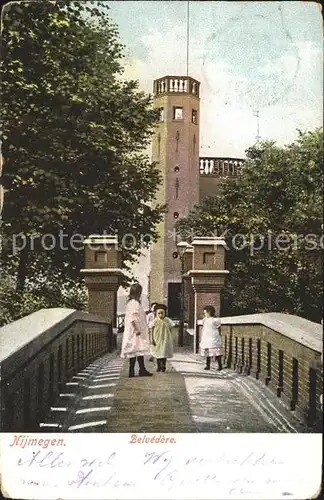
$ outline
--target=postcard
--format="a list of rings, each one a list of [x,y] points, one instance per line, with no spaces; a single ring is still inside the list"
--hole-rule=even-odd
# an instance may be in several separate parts
[[[4,498],[38,500],[139,499],[315,499],[321,490],[323,387],[322,305],[323,301],[323,146],[322,17],[316,2],[86,1],[50,0],[41,2],[7,2],[2,13],[2,118],[0,188],[1,225],[0,322],[1,415],[0,456],[1,492]]]

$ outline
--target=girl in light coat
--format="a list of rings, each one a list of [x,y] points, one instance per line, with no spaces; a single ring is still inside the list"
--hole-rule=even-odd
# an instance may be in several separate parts
[[[122,343],[121,358],[129,358],[129,377],[134,377],[136,360],[137,359],[139,367],[139,376],[151,376],[152,374],[146,370],[144,363],[144,355],[149,354],[150,347],[149,334],[145,311],[140,303],[140,299],[142,291],[142,287],[138,282],[130,286],[128,301],[125,313],[125,324]]]
[[[166,317],[166,307],[163,305],[156,305],[155,312],[156,310],[156,316],[152,332],[152,341],[151,352],[152,356],[157,359],[157,372],[166,372],[166,360],[173,357],[173,338],[171,329],[175,325],[170,318]]]
[[[222,354],[223,356],[222,341],[220,331],[221,322],[220,319],[215,317],[215,308],[212,306],[204,306],[204,314],[203,325],[201,334],[200,347],[200,354],[206,358],[206,363],[205,370],[210,370],[211,358],[212,356],[216,356],[216,359],[218,363],[218,371],[222,370]]]

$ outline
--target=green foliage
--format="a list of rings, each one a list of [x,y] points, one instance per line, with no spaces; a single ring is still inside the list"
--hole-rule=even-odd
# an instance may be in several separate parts
[[[323,285],[322,249],[323,243],[323,208],[322,204],[323,186],[323,128],[309,133],[300,133],[298,140],[286,147],[279,147],[270,142],[261,143],[249,149],[243,173],[239,178],[225,182],[215,197],[207,198],[186,217],[178,222],[178,231],[188,240],[194,235],[223,235],[227,241],[226,265],[230,273],[224,293],[223,314],[242,314],[277,311],[296,314],[317,322],[322,319]]]
[[[26,290],[22,293],[16,290],[16,286],[15,279],[9,274],[2,271],[0,279],[0,326],[2,326],[34,312],[42,308],[50,308],[61,307],[81,310],[85,310],[87,306],[87,291],[84,284],[76,282],[70,279],[65,279],[64,285],[60,285],[60,280],[55,276],[42,275],[39,269],[34,279],[26,283]]]
[[[67,249],[44,250],[38,241],[34,246],[30,237],[49,233],[58,240],[60,230],[66,234],[66,243],[76,233],[86,236],[92,233],[118,233],[121,239],[128,233],[132,233],[135,246],[123,249],[123,258],[131,263],[138,257],[143,242],[140,236],[144,233],[156,241],[157,235],[155,227],[162,217],[161,207],[152,205],[160,180],[160,173],[143,152],[149,143],[158,114],[153,108],[151,97],[138,90],[138,81],[124,81],[122,64],[124,47],[120,44],[117,29],[108,16],[108,5],[104,2],[78,2],[58,0],[55,4],[48,2],[11,3],[4,10],[2,40],[3,49],[1,90],[2,94],[4,177],[6,191],[3,215],[2,236],[6,250],[2,257],[4,267],[18,274],[17,287],[22,289],[35,274],[58,276],[57,281],[61,287],[67,279],[78,280],[83,261],[83,251],[76,252],[69,244]],[[25,251],[16,256],[11,251],[13,235],[20,233],[29,237]]]

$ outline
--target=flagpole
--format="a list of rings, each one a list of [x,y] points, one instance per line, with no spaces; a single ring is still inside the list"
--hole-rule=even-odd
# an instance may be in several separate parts
[[[187,78],[189,75],[189,0],[187,2],[187,57],[186,66],[186,70]]]

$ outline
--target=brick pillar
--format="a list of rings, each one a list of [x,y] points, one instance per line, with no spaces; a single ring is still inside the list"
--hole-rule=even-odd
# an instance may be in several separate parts
[[[184,321],[190,325],[190,313],[192,308],[191,301],[192,289],[191,278],[186,274],[192,269],[193,255],[193,247],[188,245],[187,249],[185,251],[183,256],[184,262],[184,274],[183,278],[184,288]]]
[[[121,254],[118,248],[118,240],[116,236],[98,235],[88,237],[84,242],[85,246],[85,268],[80,271],[84,275],[86,285],[88,289],[89,299],[88,311],[92,314],[98,315],[112,322],[113,327],[117,327],[117,293],[123,273],[121,269]]]
[[[196,325],[198,319],[202,319],[204,306],[209,305],[213,305],[216,310],[216,315],[220,316],[221,291],[224,285],[225,278],[229,272],[224,269],[225,265],[225,239],[218,237],[204,237],[200,238],[195,238],[192,243],[193,249],[193,269],[186,274],[191,277],[194,294],[194,325]]]
[[[192,282],[191,284],[190,282],[189,304],[189,328],[194,328],[195,309],[195,293],[192,286]]]

